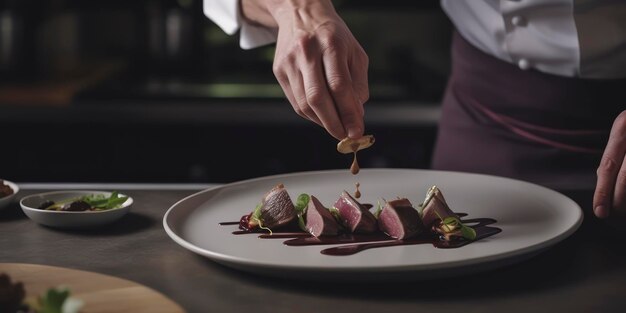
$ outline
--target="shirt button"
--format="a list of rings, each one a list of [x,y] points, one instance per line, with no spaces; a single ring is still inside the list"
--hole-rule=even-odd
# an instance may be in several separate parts
[[[519,59],[518,63],[518,67],[523,70],[528,70],[530,68],[530,64],[528,60],[524,58],[520,59]]]
[[[526,20],[521,16],[513,16],[511,20],[511,23],[515,26],[524,26],[526,22]]]

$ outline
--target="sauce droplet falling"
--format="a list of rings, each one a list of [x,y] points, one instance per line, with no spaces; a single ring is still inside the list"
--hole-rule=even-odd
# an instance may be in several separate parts
[[[359,189],[360,185],[361,184],[357,182],[356,185],[356,190],[354,194],[354,197],[358,199],[359,198],[361,197],[361,193]]]
[[[350,168],[351,173],[354,175],[358,174],[360,170],[360,168],[357,159],[357,154],[358,153],[354,152],[354,156],[352,164]]]

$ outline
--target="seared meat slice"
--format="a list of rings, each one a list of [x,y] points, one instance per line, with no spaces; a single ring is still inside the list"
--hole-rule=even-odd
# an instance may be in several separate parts
[[[250,215],[248,229],[252,229],[260,225],[267,228],[277,228],[291,223],[297,216],[295,209],[290,197],[283,184],[279,184],[271,190],[263,197],[261,205]]]
[[[378,227],[384,232],[390,236],[397,239],[404,239],[412,237],[420,233],[424,228],[419,213],[412,205],[408,199],[404,198],[387,202],[383,208],[378,218]]]
[[[338,234],[339,228],[338,224],[328,209],[325,208],[316,197],[311,196],[306,211],[306,230],[314,236],[316,237],[325,236],[333,236]]]
[[[373,214],[364,206],[358,202],[350,195],[345,190],[333,206],[338,210],[341,222],[347,229],[349,231],[353,233],[370,233],[377,230],[377,221]]]
[[[448,217],[453,217],[458,218],[458,216],[449,208],[443,195],[439,189],[435,185],[429,189],[423,205],[421,217],[424,226],[430,228],[436,221],[444,219]]]

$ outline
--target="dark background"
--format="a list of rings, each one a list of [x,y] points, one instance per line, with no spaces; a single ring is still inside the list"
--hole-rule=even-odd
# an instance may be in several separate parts
[[[229,37],[203,15],[201,0],[157,1],[94,1],[15,0],[0,3],[0,177],[14,181],[93,182],[227,182],[252,177],[297,171],[348,168],[352,157],[335,152],[336,141],[322,129],[296,115],[286,101],[270,70],[275,47],[268,46],[250,50],[239,49],[238,36]],[[451,25],[435,1],[361,1],[334,1],[337,8],[369,55],[371,99],[366,105],[366,132],[376,135],[377,144],[359,155],[362,167],[428,168],[435,138],[439,104],[449,70],[449,43]]]

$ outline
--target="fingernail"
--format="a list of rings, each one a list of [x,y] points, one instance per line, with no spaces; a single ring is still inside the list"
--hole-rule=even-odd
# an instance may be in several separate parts
[[[360,128],[356,127],[352,127],[348,129],[348,137],[355,139],[356,139],[362,136],[361,132],[362,132]]]
[[[605,206],[599,205],[600,206],[596,206],[594,210],[595,215],[599,218],[604,218],[608,217],[608,211]]]

